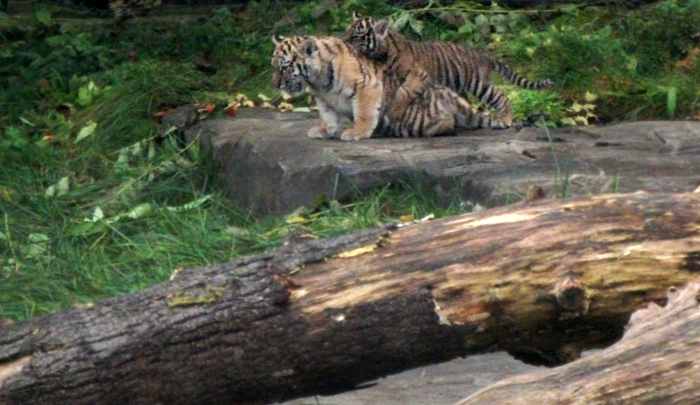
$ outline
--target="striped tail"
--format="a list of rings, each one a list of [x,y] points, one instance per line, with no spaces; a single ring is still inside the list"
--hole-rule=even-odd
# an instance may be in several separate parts
[[[497,72],[510,82],[523,88],[534,90],[545,88],[554,84],[554,81],[548,78],[538,81],[530,81],[524,78],[500,61],[494,58],[493,61],[495,71]]]

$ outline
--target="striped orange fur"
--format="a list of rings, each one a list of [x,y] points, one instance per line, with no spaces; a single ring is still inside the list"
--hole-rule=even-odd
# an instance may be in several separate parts
[[[510,100],[489,81],[490,74],[495,71],[512,83],[527,89],[541,89],[553,84],[553,80],[530,81],[522,77],[505,64],[489,54],[451,42],[413,42],[391,27],[387,19],[377,20],[372,17],[362,17],[354,12],[353,17],[354,21],[346,31],[345,41],[361,53],[371,59],[386,65],[388,69],[406,81],[403,86],[405,92],[419,93],[424,86],[434,83],[444,85],[462,95],[470,94],[495,109],[496,116],[490,125],[495,128],[505,128],[513,125],[512,106]]]
[[[397,136],[432,136],[446,133],[462,128],[479,128],[490,124],[489,117],[476,110],[464,99],[448,88],[429,85],[419,94],[409,94],[399,90],[403,81],[388,71],[385,66],[363,57],[354,49],[340,39],[331,37],[301,37],[282,39],[278,37],[274,39],[276,47],[273,57],[273,66],[277,65],[272,84],[297,95],[304,86],[315,97],[324,125],[309,130],[309,136],[316,138],[339,138],[346,141],[363,139],[381,133]],[[350,121],[352,125],[343,127],[345,121]]]

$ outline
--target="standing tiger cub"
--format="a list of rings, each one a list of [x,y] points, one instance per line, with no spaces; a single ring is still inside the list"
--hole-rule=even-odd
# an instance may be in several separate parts
[[[469,93],[495,109],[496,116],[491,123],[492,128],[506,128],[513,125],[512,105],[505,95],[489,82],[489,76],[494,70],[512,83],[527,89],[541,89],[552,85],[553,81],[549,79],[534,82],[526,80],[493,56],[468,47],[449,42],[416,42],[410,40],[391,27],[389,21],[384,19],[378,21],[371,17],[362,17],[353,12],[353,22],[346,31],[345,41],[367,57],[383,64],[405,81],[397,95],[406,94],[419,94],[425,86],[430,86],[434,82],[448,87],[463,95]]]
[[[297,96],[306,88],[316,99],[323,125],[310,129],[308,135],[313,138],[339,138],[345,141],[354,141],[370,137],[376,133],[387,133],[394,136],[432,136],[451,132],[459,128],[478,128],[490,125],[489,117],[474,108],[464,99],[448,88],[430,85],[425,87],[421,94],[399,100],[394,97],[402,82],[397,76],[387,71],[386,67],[362,56],[354,49],[340,39],[331,37],[272,37],[276,45],[272,60],[274,71],[272,84]],[[350,121],[352,125],[343,127],[343,121]]]

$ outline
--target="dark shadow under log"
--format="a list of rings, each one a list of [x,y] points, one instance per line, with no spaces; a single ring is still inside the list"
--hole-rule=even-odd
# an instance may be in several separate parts
[[[184,404],[259,403],[343,390],[390,373],[471,354],[503,349],[535,363],[557,365],[576,359],[582,349],[609,345],[620,337],[631,312],[651,301],[663,303],[668,287],[684,285],[700,273],[700,194],[656,195],[637,193],[510,206],[396,229],[376,229],[329,239],[307,241],[223,265],[181,271],[167,282],[136,293],[97,302],[90,307],[69,310],[0,328],[0,404]]]

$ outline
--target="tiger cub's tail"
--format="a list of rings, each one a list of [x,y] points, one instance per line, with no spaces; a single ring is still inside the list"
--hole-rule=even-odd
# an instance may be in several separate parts
[[[510,82],[523,88],[534,90],[542,89],[552,85],[556,82],[548,78],[538,81],[531,81],[524,78],[502,62],[494,58],[492,62],[494,66],[494,70],[497,72]]]

